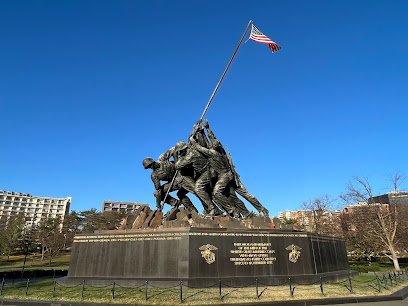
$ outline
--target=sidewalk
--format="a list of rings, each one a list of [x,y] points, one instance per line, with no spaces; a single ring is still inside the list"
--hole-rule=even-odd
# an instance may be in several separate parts
[[[408,299],[406,298],[405,300],[395,301],[390,301],[376,302],[358,303],[344,304],[342,305],[349,306],[391,306],[408,306]],[[330,304],[325,306],[334,306],[334,305],[338,306],[340,304]]]
[[[359,301],[348,303],[342,305],[351,306],[404,306],[408,306],[408,286],[390,295],[391,300],[381,301],[365,301],[362,299]],[[336,304],[324,304],[327,306],[334,306],[334,305],[338,306],[340,303],[335,303],[338,302],[342,301],[339,299],[334,303]],[[315,303],[317,304],[310,303],[312,304],[304,304],[307,305],[323,305],[321,304]],[[377,297],[380,298],[382,297]]]

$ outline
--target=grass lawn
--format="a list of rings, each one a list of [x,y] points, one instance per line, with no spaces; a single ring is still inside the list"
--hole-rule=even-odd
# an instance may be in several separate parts
[[[223,299],[220,301],[218,288],[200,289],[183,287],[183,305],[235,303],[249,303],[273,301],[345,297],[387,295],[392,293],[408,285],[408,280],[405,276],[405,280],[391,287],[388,280],[388,289],[385,289],[385,284],[381,283],[382,293],[378,292],[377,281],[373,275],[363,275],[352,280],[353,294],[347,289],[349,285],[348,280],[336,283],[324,284],[324,296],[321,293],[319,284],[313,285],[302,285],[294,284],[294,297],[290,296],[289,285],[269,287],[259,285],[259,293],[263,292],[257,300],[255,287],[250,287],[237,289],[225,287],[222,290]],[[26,282],[13,285],[5,285],[1,298],[12,299],[45,300],[75,302],[94,302],[112,304],[118,303],[127,304],[166,305],[180,305],[180,288],[169,289],[149,288],[147,302],[145,298],[145,290],[143,285],[139,288],[126,288],[115,286],[115,299],[112,299],[112,287],[94,288],[85,286],[83,299],[81,296],[81,286],[69,287],[56,286],[55,296],[52,295],[54,279],[34,281],[30,284],[28,295],[25,297]]]
[[[53,262],[49,266],[49,260],[47,257],[41,262],[41,255],[31,255],[27,255],[27,256],[25,267],[25,270],[46,270],[50,269],[61,270],[68,270],[70,258],[70,254],[66,254],[60,255],[51,261]],[[7,262],[7,256],[0,256],[0,272],[14,271],[22,269],[24,260],[24,255],[19,255],[17,256],[10,256],[10,260]]]

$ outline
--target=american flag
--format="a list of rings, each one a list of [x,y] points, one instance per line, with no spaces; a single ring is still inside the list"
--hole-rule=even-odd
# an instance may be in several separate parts
[[[250,35],[249,39],[253,40],[254,41],[266,44],[268,44],[269,49],[274,53],[275,52],[281,49],[281,47],[277,44],[271,40],[265,35],[260,31],[252,24],[251,34]]]

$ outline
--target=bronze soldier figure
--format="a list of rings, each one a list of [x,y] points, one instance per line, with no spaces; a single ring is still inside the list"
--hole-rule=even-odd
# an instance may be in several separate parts
[[[178,190],[177,195],[179,199],[178,201],[170,195],[167,195],[165,203],[177,208],[181,203],[188,209],[197,211],[197,210],[191,201],[186,195],[189,191],[194,194],[194,182],[190,182],[179,174],[176,177],[172,187],[170,183],[176,173],[174,162],[170,161],[156,161],[152,158],[148,157],[143,160],[143,165],[145,169],[152,169],[151,179],[155,187],[154,195],[156,199],[156,206],[158,210],[162,210],[161,204],[168,190],[173,191]],[[161,186],[160,181],[165,181],[166,183]]]
[[[240,201],[237,197],[234,199],[234,195],[230,193],[229,197],[226,195],[229,190],[229,183],[233,178],[225,159],[221,153],[215,149],[218,148],[217,144],[211,143],[211,148],[206,148],[198,143],[196,139],[191,135],[195,135],[199,128],[199,124],[193,127],[193,131],[189,138],[189,143],[198,151],[208,158],[209,163],[211,167],[217,175],[217,181],[214,186],[212,193],[213,201],[223,208],[227,213],[236,218],[240,218],[240,212],[235,204],[237,200]],[[230,199],[232,196],[234,204],[232,204]]]
[[[232,186],[235,191],[249,202],[258,212],[263,213],[265,217],[269,217],[269,211],[260,203],[256,197],[249,193],[242,182],[241,183],[240,177],[236,171],[231,159],[229,155],[228,157],[223,149],[225,156],[229,161],[230,169],[234,178],[232,182]],[[210,128],[207,120],[203,120],[203,124],[207,131],[208,136],[211,142],[219,143],[222,148],[222,146]]]
[[[208,158],[196,150],[193,146],[188,146],[185,142],[181,141],[176,144],[176,152],[178,155],[178,160],[175,165],[176,170],[183,171],[186,167],[191,166],[194,172],[195,188],[195,193],[201,202],[205,211],[210,215],[220,215],[221,213],[217,207],[213,203],[210,195],[207,190],[207,188],[210,183],[211,178],[208,163]]]

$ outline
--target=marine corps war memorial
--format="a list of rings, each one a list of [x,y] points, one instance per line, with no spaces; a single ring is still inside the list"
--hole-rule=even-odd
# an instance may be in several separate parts
[[[267,45],[273,53],[282,48],[257,29],[250,21],[201,116],[192,128],[190,135],[186,135],[157,158],[147,157],[139,163],[151,178],[156,210],[141,206],[133,215],[128,215],[120,229],[76,236],[73,244],[67,284],[107,285],[114,281],[118,284],[132,286],[143,284],[166,287],[181,283],[186,286],[198,288],[220,283],[226,286],[254,286],[260,282],[267,285],[278,285],[290,282],[315,283],[318,278],[332,281],[345,279],[352,275],[349,269],[344,239],[288,229],[275,228],[269,217],[269,212],[244,185],[245,179],[238,174],[228,149],[216,136],[205,116],[220,85],[247,31],[251,28],[250,39]],[[196,207],[189,197],[195,197],[203,207]],[[254,213],[248,209],[249,204],[258,212]],[[204,214],[198,214],[202,209]]]

